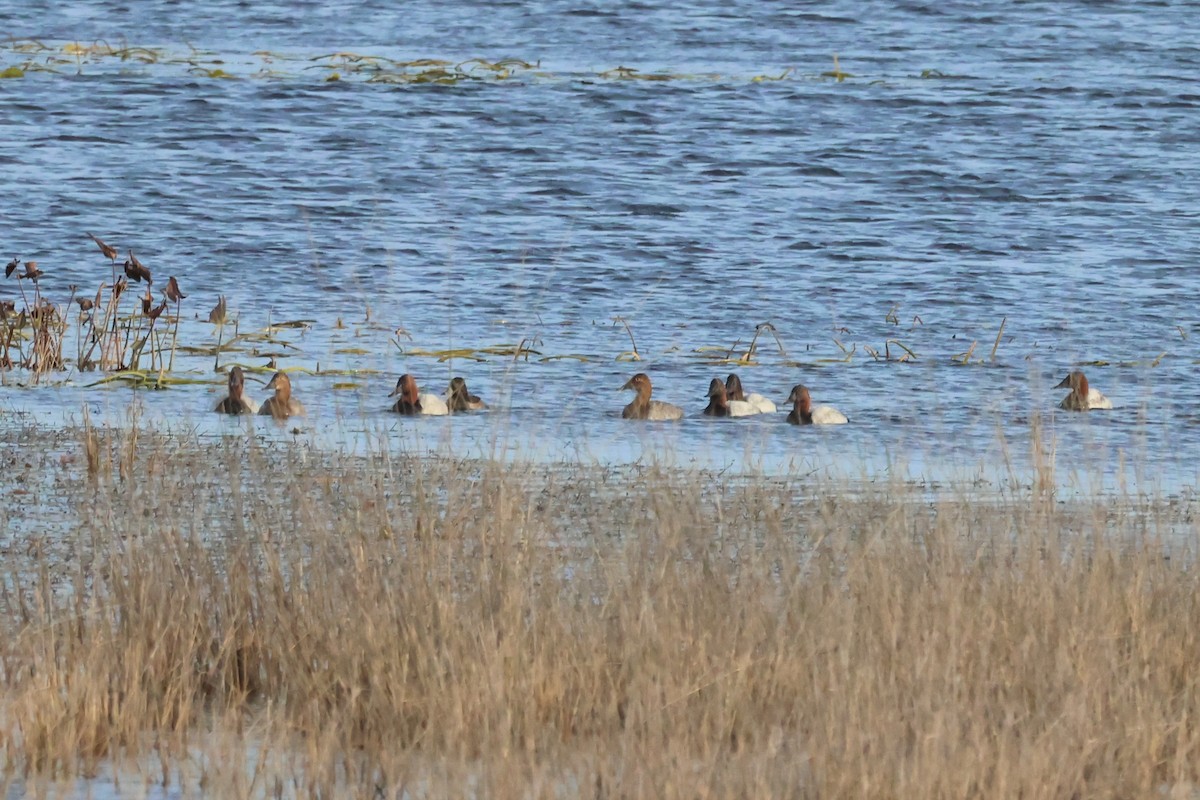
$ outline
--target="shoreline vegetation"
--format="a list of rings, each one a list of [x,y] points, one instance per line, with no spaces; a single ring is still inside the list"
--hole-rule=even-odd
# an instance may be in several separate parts
[[[908,484],[738,479],[648,465],[617,469],[580,465],[527,465],[413,456],[381,446],[362,457],[239,436],[208,439],[84,426],[54,430],[10,427],[0,432],[4,575],[0,599],[0,727],[5,785],[49,796],[97,775],[118,774],[123,792],[166,784],[183,796],[578,797],[1186,797],[1200,789],[1200,616],[1193,501],[1137,495],[1065,501],[1055,495],[1052,463],[1026,488],[981,501],[966,485],[929,492]]]

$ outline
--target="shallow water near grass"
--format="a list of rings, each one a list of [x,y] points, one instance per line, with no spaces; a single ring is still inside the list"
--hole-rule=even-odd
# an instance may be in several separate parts
[[[647,2],[619,9],[553,0],[529,4],[279,5],[211,3],[180,16],[169,3],[140,4],[136,20],[95,2],[55,16],[29,3],[10,10],[0,69],[19,67],[24,77],[0,80],[0,186],[6,198],[0,250],[40,264],[42,295],[66,304],[72,283],[89,297],[111,271],[84,231],[136,252],[158,279],[175,274],[184,290],[180,344],[211,349],[218,332],[202,320],[222,293],[242,333],[283,321],[307,321],[224,355],[221,361],[338,373],[295,376],[296,394],[311,411],[296,435],[344,447],[377,428],[467,454],[503,452],[614,463],[667,458],[683,465],[800,474],[817,469],[885,475],[898,463],[917,477],[1028,471],[1028,420],[1045,415],[1061,463],[1107,476],[1173,492],[1195,486],[1200,453],[1196,314],[1200,162],[1196,162],[1194,3],[1166,3],[1136,10],[1093,4],[832,4],[813,11],[755,5]],[[57,425],[81,415],[120,420],[134,403],[145,420],[221,433],[234,424],[205,415],[220,395],[212,355],[177,353],[174,373],[215,383],[135,393],[94,373],[4,374],[0,406]],[[620,385],[637,369],[652,374],[658,396],[699,414],[709,378],[737,369],[747,387],[780,403],[797,382],[852,419],[842,430],[795,430],[778,417],[725,423],[691,418],[674,428],[622,422]],[[453,420],[388,420],[386,394],[403,371],[437,392],[457,373],[494,406],[489,415]],[[1063,393],[1049,388],[1078,364],[1118,408],[1107,415],[1051,412]],[[724,363],[745,353],[761,322],[776,328],[759,336],[753,366]],[[629,322],[642,362],[617,361],[633,347],[619,316]],[[0,283],[0,299],[23,299],[16,279]]]

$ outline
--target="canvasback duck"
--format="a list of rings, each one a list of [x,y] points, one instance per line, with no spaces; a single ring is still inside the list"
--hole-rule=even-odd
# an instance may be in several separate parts
[[[683,418],[684,414],[683,409],[675,405],[659,401],[651,400],[652,386],[649,377],[644,373],[637,373],[622,386],[622,390],[633,389],[636,393],[636,398],[623,409],[622,417],[626,419],[657,420],[678,420]]]
[[[714,378],[710,383],[708,392],[709,404],[702,413],[706,416],[723,417],[741,417],[755,415],[761,412],[749,402],[729,399],[726,386],[719,378]]]
[[[777,407],[772,401],[760,394],[756,393],[745,394],[739,377],[732,372],[727,378],[725,385],[728,399],[732,401],[742,401],[747,402],[756,408],[759,413],[776,413]]]
[[[229,371],[228,380],[228,395],[219,402],[214,410],[218,413],[234,415],[241,414],[252,414],[258,412],[258,405],[244,394],[244,373],[240,366],[235,366]]]
[[[849,421],[842,413],[831,407],[827,406],[813,407],[809,390],[803,385],[795,385],[786,402],[793,402],[793,408],[786,419],[788,423],[800,425],[817,424],[844,424]]]
[[[395,389],[388,395],[400,397],[392,407],[391,411],[404,415],[428,415],[441,416],[449,414],[449,410],[445,401],[441,398],[430,393],[420,393],[415,377],[407,373],[399,377]]]
[[[291,396],[291,387],[290,380],[285,372],[277,371],[266,386],[267,390],[274,389],[274,395],[266,400],[259,409],[258,414],[271,416],[277,419],[285,419],[291,416],[301,416],[305,415],[305,410],[301,404]]]
[[[1089,382],[1082,371],[1076,370],[1071,372],[1058,384],[1054,388],[1068,388],[1072,390],[1060,404],[1061,409],[1076,411],[1084,411],[1096,409],[1110,410],[1114,408],[1110,400],[1097,390],[1089,387]]]
[[[468,411],[484,410],[488,408],[487,404],[477,396],[470,393],[464,378],[460,377],[453,377],[450,383],[447,398],[448,409],[453,413],[458,413]]]

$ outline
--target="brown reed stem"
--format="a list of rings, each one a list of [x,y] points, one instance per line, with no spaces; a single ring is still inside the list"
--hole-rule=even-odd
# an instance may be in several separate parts
[[[990,361],[994,364],[996,355],[1006,323],[1007,317],[1002,318],[1002,322],[997,334],[990,356]]]

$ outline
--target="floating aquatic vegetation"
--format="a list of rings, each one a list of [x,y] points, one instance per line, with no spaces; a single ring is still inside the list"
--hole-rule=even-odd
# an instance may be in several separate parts
[[[211,69],[200,66],[195,66],[189,71],[193,74],[199,74],[209,78],[220,79],[235,79],[238,77],[230,74],[221,68],[213,68]]]
[[[839,60],[837,54],[833,54],[834,69],[830,71],[820,73],[821,77],[832,78],[838,82],[843,82],[846,78],[855,77],[853,74],[841,71]]]
[[[728,365],[746,367],[756,366],[760,363],[749,356],[728,356],[723,358],[716,358],[706,362],[712,365]]]
[[[973,364],[982,365],[986,363],[995,363],[998,350],[1008,318],[1004,317],[1001,323],[988,359],[986,361],[982,358],[973,362],[972,357],[977,345],[977,341],[973,340],[969,348],[964,352],[951,356],[951,362],[961,366]]]
[[[761,82],[773,82],[785,80],[787,78],[793,73],[794,69],[789,67],[777,76],[767,75],[758,75],[751,78],[751,81],[756,83]]]
[[[62,73],[65,66],[74,67],[74,75],[113,69],[120,75],[131,65],[214,79],[294,79],[315,73],[314,79],[324,82],[358,82],[404,85],[454,85],[465,83],[535,80],[636,81],[646,83],[689,81],[778,82],[797,78],[796,68],[790,66],[778,72],[766,70],[744,76],[664,71],[647,72],[625,65],[598,71],[558,73],[544,70],[541,62],[515,58],[491,59],[476,57],[458,61],[436,58],[401,59],[382,54],[336,51],[312,55],[263,50],[240,53],[233,51],[204,51],[188,45],[186,50],[158,46],[114,45],[106,41],[47,43],[35,40],[11,40],[0,47],[0,77],[20,78],[30,71]],[[841,72],[835,60],[835,71],[819,75],[843,79],[850,74]],[[2,64],[5,53],[19,57],[20,64]]]
[[[964,352],[951,357],[951,362],[961,365],[968,365],[978,342],[973,340],[969,348]]]
[[[619,362],[626,361],[628,362],[641,361],[641,355],[639,354],[635,339],[630,326],[625,318],[621,316],[617,316],[613,318],[614,324],[620,323],[624,328],[631,341],[631,351],[625,351],[617,355],[615,360]]]
[[[14,258],[6,265],[7,289],[20,295],[0,301],[0,370],[30,370],[29,384],[61,382],[68,363],[63,357],[64,342],[74,330],[72,366],[80,372],[96,370],[105,374],[92,384],[155,388],[214,383],[189,357],[214,357],[213,369],[219,371],[221,354],[236,353],[237,360],[270,360],[264,364],[239,364],[248,375],[278,371],[278,363],[304,355],[306,342],[343,359],[334,359],[337,366],[362,364],[387,349],[383,341],[391,341],[402,355],[447,362],[457,358],[478,363],[506,359],[544,364],[567,360],[585,363],[612,358],[612,352],[555,353],[536,335],[511,342],[452,348],[418,347],[400,343],[413,338],[406,330],[373,322],[369,307],[362,322],[342,324],[343,332],[333,333],[329,322],[303,318],[271,322],[264,327],[241,332],[234,317],[232,336],[225,339],[226,301],[221,296],[206,318],[218,326],[213,338],[204,327],[204,313],[185,319],[180,306],[187,297],[177,276],[166,277],[161,303],[146,286],[155,276],[127,247],[118,248],[92,234],[83,234],[92,240],[85,251],[108,261],[112,282],[98,281],[93,295],[71,283],[65,303],[53,303],[44,295],[59,272],[53,264]],[[791,358],[778,330],[769,321],[756,324],[750,341],[739,338],[730,346],[655,343],[655,354],[683,353],[683,360],[709,365],[810,367],[851,362],[859,346],[832,339],[842,356],[804,360]],[[882,349],[863,344],[864,351],[878,363],[918,361],[917,346],[925,351],[932,330],[915,314],[908,332],[920,330],[923,338],[906,342],[887,335]],[[996,363],[1008,322],[1003,316],[987,358],[980,358],[977,340],[966,351],[948,357],[956,366]],[[623,327],[632,348],[614,356],[619,363],[644,359],[627,317],[614,316],[611,327]],[[378,371],[362,369],[322,369],[318,361],[315,370],[294,366],[284,369],[326,377],[372,375]],[[1156,367],[1170,354],[1165,351],[1141,360],[1114,362],[1119,367]],[[902,324],[898,303],[892,303],[883,317],[887,333]],[[775,341],[777,354],[768,347],[765,358],[757,344],[769,335]],[[190,326],[205,331],[199,342],[185,342]],[[513,320],[493,320],[515,336],[512,326],[528,324]],[[160,268],[147,258],[162,282],[170,265]],[[834,326],[834,335],[851,335],[849,328]],[[183,357],[182,374],[176,373],[175,354]],[[117,270],[120,252],[129,252],[129,259]],[[1106,367],[1110,362],[1098,359],[1085,365]],[[818,346],[807,342],[798,349],[806,352]],[[128,292],[130,282],[141,282],[137,291]],[[359,384],[351,379],[340,388],[350,389]],[[929,346],[943,360],[947,351]],[[121,304],[126,294],[134,295],[132,303]],[[1175,328],[1185,342],[1189,331]],[[166,313],[173,301],[175,313]],[[307,332],[320,327],[309,339]]]
[[[282,322],[273,322],[264,329],[267,334],[271,333],[278,329],[305,329],[313,327],[316,323],[316,320],[308,319],[301,319]]]
[[[114,50],[107,54],[116,57],[123,61],[134,60],[149,64],[156,63],[162,59],[163,55],[162,50],[143,47],[126,47],[118,50]]]
[[[917,360],[917,354],[912,350],[897,339],[887,339],[885,342],[884,360],[889,361],[909,362]],[[904,351],[904,354],[894,359],[890,351],[893,345],[899,349]]]
[[[757,342],[763,331],[770,332],[778,347],[780,355],[786,359],[787,353],[775,327],[772,323],[767,322],[756,324],[755,333],[747,352],[747,358],[755,351]]]
[[[757,342],[764,332],[770,333],[775,341],[781,358],[787,361],[787,353],[774,325],[769,322],[763,322],[755,326],[755,332],[750,342],[744,350],[740,350],[742,340],[738,339],[729,347],[706,345],[694,348],[692,352],[700,356],[704,364],[715,365],[757,366],[760,362],[755,358],[758,351]]]
[[[162,374],[153,370],[145,370],[129,369],[113,373],[86,385],[89,388],[117,384],[121,384],[136,388],[165,388],[170,386],[187,385],[221,385],[225,382],[204,378],[192,378],[184,376]]]
[[[53,48],[35,39],[28,39],[26,40],[11,40],[10,45],[11,49],[15,52],[24,53],[37,53],[45,51],[52,50]]]
[[[585,363],[589,363],[593,360],[587,356],[579,354],[564,354],[560,355],[544,356],[538,359],[538,363],[544,363],[562,360],[573,360]]]
[[[675,73],[644,73],[634,68],[619,66],[612,69],[600,72],[599,77],[611,80],[634,80],[658,82],[681,80],[694,80],[703,76],[691,74]],[[707,76],[711,78],[716,76]]]

